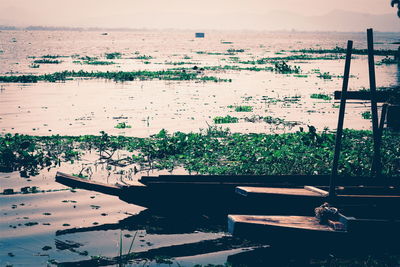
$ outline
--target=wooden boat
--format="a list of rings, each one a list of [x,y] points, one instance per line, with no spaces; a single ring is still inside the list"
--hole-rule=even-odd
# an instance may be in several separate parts
[[[257,215],[257,205],[254,206],[254,210],[243,202],[243,197],[235,193],[235,187],[264,186],[290,186],[295,187],[302,183],[302,181],[325,184],[329,183],[329,176],[243,176],[232,176],[182,175],[180,176],[168,175],[156,177],[142,177],[136,185],[113,185],[105,184],[59,172],[56,173],[56,181],[68,186],[76,188],[80,188],[117,196],[124,201],[155,210],[170,212],[183,210],[197,212],[220,212],[222,216],[233,212],[238,213],[254,211]],[[368,184],[373,182],[373,179],[366,177],[340,177],[340,183],[347,184],[351,182],[355,184]],[[280,209],[280,204],[269,207],[268,211],[272,212]],[[382,179],[382,182],[392,182],[392,178]],[[261,210],[265,212],[265,208]]]
[[[327,248],[332,248],[357,246],[357,248],[383,246],[395,244],[400,236],[400,220],[392,214],[380,214],[374,217],[372,213],[369,213],[368,217],[362,216],[348,217],[340,213],[336,221],[328,221],[328,224],[320,224],[319,220],[315,217],[309,216],[297,216],[231,215],[228,216],[228,230],[233,236],[242,237],[252,240],[278,246],[292,246],[305,249],[322,247]]]
[[[262,187],[237,187],[235,190],[238,195],[242,197],[243,204],[250,206],[257,206],[256,203],[263,203],[258,207],[264,210],[266,206],[279,204],[279,206],[287,212],[291,211],[295,212],[304,207],[308,208],[318,206],[329,200],[329,193],[327,187],[311,186],[305,186],[302,188],[284,188]],[[397,186],[342,186],[336,188],[336,197],[329,202],[339,207],[352,206],[372,206],[370,205],[379,206],[383,208],[389,208],[400,204],[400,188]]]

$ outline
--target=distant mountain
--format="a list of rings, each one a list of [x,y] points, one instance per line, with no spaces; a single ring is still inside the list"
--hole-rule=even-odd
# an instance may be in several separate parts
[[[400,19],[394,14],[373,15],[360,13],[341,11],[337,10],[329,13],[325,15],[305,18],[308,23],[307,28],[313,30],[344,31],[363,31],[367,28],[373,28],[377,31],[392,31],[396,32],[400,31]]]
[[[335,31],[356,32],[363,31],[367,28],[373,28],[377,31],[400,32],[400,20],[395,13],[391,14],[374,15],[336,10],[319,16],[306,16],[284,11],[271,11],[264,14],[235,13],[213,14],[185,13],[156,13],[150,17],[146,15],[125,16],[92,17],[80,22],[84,25],[103,27],[121,27],[144,28],[159,28],[164,29],[168,28],[183,29],[249,30],[268,30],[272,31],[283,30],[316,31]],[[157,17],[156,21],[153,17]]]
[[[337,10],[317,16],[306,16],[284,11],[276,11],[270,11],[264,14],[235,13],[213,14],[187,13],[170,13],[154,11],[153,16],[149,16],[145,13],[141,13],[133,15],[88,16],[84,18],[76,19],[73,24],[66,22],[59,22],[56,26],[51,22],[41,23],[42,26],[23,28],[24,29],[34,30],[39,29],[76,30],[76,28],[99,28],[141,29],[200,29],[205,30],[209,29],[222,30],[256,30],[279,31],[284,30],[313,31],[360,32],[372,27],[375,31],[400,32],[400,20],[395,13],[379,15],[375,15]],[[0,24],[7,25],[13,25],[10,22],[0,18]],[[22,21],[16,21],[17,25],[23,25]],[[3,29],[8,28],[5,25]]]

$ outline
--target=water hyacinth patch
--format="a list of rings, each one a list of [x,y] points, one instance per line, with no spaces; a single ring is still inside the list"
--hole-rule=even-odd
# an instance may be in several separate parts
[[[335,48],[331,49],[312,49],[314,48],[307,49],[293,50],[289,52],[292,52],[308,53],[315,54],[346,54],[346,48],[344,48],[336,46]],[[396,50],[386,49],[381,49],[379,50],[374,50],[374,55],[391,56],[392,56],[396,55],[397,51]],[[357,49],[353,48],[352,50],[352,54],[363,55],[368,55],[368,50],[366,49]]]
[[[20,171],[21,176],[37,175],[42,168],[54,168],[67,161],[79,160],[82,154],[93,150],[97,152],[101,158],[112,155],[118,150],[131,151],[133,156],[126,159],[130,164],[138,164],[144,169],[171,169],[181,166],[191,173],[214,174],[261,174],[265,175],[282,174],[329,174],[334,150],[335,135],[326,131],[320,132],[313,130],[282,134],[248,134],[232,133],[228,130],[212,127],[197,133],[187,133],[177,132],[170,135],[164,130],[147,138],[142,138],[119,136],[110,136],[104,132],[99,136],[88,135],[78,136],[33,136],[8,134],[0,137],[0,171]],[[339,173],[343,175],[362,176],[369,176],[372,161],[373,139],[371,131],[346,130],[344,132],[342,147],[342,156],[339,163]],[[398,165],[400,140],[399,135],[391,132],[385,132],[382,141],[382,152],[383,174],[393,176],[400,176],[400,170]]]
[[[120,123],[119,123],[113,128],[121,129],[130,128],[133,126],[126,124],[128,123],[122,122]]]
[[[367,119],[368,120],[372,119],[372,115],[370,111],[366,111],[362,113],[361,114],[363,119]]]
[[[93,78],[113,80],[116,82],[132,81],[137,80],[152,80],[156,79],[161,80],[190,81],[189,80],[223,82],[231,82],[231,79],[222,79],[212,76],[205,76],[193,71],[192,72],[186,71],[172,70],[150,71],[143,71],[125,72],[121,71],[115,72],[90,72],[79,70],[81,71],[66,71],[49,74],[39,75],[22,75],[4,76],[0,76],[0,82],[13,83],[35,83],[39,81],[55,82],[68,80],[74,78]]]
[[[238,118],[237,117],[233,117],[233,116],[228,115],[224,117],[218,116],[213,119],[213,120],[215,124],[221,124],[232,123],[236,123],[238,122]]]
[[[33,63],[38,64],[59,64],[63,61],[58,60],[42,59],[37,59],[39,60],[34,60]]]
[[[253,111],[253,107],[249,106],[234,106],[230,105],[230,106],[227,107],[230,108],[235,108],[233,109],[237,112],[249,112]]]
[[[320,99],[328,101],[333,99],[331,98],[333,97],[328,96],[330,95],[322,94],[317,94],[315,93],[310,96],[310,97],[314,99]]]
[[[118,52],[115,52],[111,53],[105,53],[105,58],[108,59],[120,59],[122,55],[122,54]]]

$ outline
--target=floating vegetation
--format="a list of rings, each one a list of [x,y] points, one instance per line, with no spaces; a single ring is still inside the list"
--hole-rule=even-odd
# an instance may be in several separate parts
[[[30,64],[29,67],[32,68],[38,68],[41,66],[38,64]]]
[[[19,171],[22,178],[37,175],[39,170],[41,169],[54,167],[59,165],[61,161],[69,161],[79,159],[79,154],[73,147],[72,140],[64,139],[58,136],[46,138],[35,137],[15,134],[15,135],[7,134],[4,136],[0,137],[0,171],[3,172]]]
[[[44,59],[37,59],[39,60],[34,60],[33,63],[38,64],[59,64],[63,61],[58,60]]]
[[[83,61],[83,64],[94,65],[109,65],[116,64],[115,62],[111,61]]]
[[[293,73],[300,73],[301,70],[299,66],[291,66],[286,63],[286,61],[277,61],[279,62],[275,62],[274,67],[274,71],[278,73],[286,74]]]
[[[229,53],[241,53],[245,51],[244,49],[235,49],[231,48],[226,51]]]
[[[332,97],[328,95],[324,94],[317,94],[315,93],[310,96],[310,97],[314,99],[320,99],[328,101],[333,99],[332,98]]]
[[[183,65],[187,64],[194,65],[199,63],[191,62],[187,62],[183,61],[177,62],[170,62],[166,61],[165,63],[164,61],[164,64],[169,65]]]
[[[316,132],[314,127],[310,128],[308,132],[303,131],[283,134],[249,134],[231,133],[227,130],[212,127],[197,133],[187,133],[177,132],[173,134],[169,134],[164,130],[148,138],[142,138],[119,136],[110,136],[103,132],[100,136],[87,135],[70,137],[64,136],[38,136],[12,135],[0,136],[0,171],[33,171],[33,175],[38,173],[40,169],[55,167],[66,161],[77,160],[80,154],[86,151],[95,150],[103,157],[112,155],[118,150],[130,151],[133,155],[125,160],[132,164],[139,164],[142,169],[154,168],[159,169],[171,169],[181,166],[191,173],[214,174],[261,174],[265,175],[282,174],[329,174],[334,151],[335,135],[326,131]],[[361,131],[345,129],[344,134],[339,169],[341,175],[364,176],[369,175],[372,162],[373,138],[371,131]],[[383,174],[393,176],[400,176],[398,161],[400,157],[400,135],[388,131],[384,133],[382,141],[382,158]],[[264,121],[272,123],[282,123],[282,119],[267,117]]]
[[[218,116],[213,119],[213,120],[215,124],[221,124],[234,123],[238,123],[238,119],[237,117],[233,117],[233,116],[228,115],[224,117]]]
[[[370,111],[366,111],[362,113],[361,114],[363,119],[367,119],[368,120],[372,119],[372,115]]]
[[[239,70],[256,71],[272,71],[275,69],[272,67],[265,67],[261,68],[257,67],[243,67],[232,65],[226,65],[222,66],[204,66],[203,69],[206,70],[218,71],[219,70]]]
[[[328,72],[323,72],[325,73],[319,73],[317,77],[323,79],[330,79],[328,80],[332,79],[332,75]]]
[[[216,52],[211,52],[199,51],[194,52],[197,54],[215,55],[232,55],[232,53]]]
[[[265,116],[267,117],[256,115],[251,116],[253,117],[248,117],[244,118],[245,121],[250,122],[264,122],[270,124],[277,125],[281,125],[285,127],[286,127],[292,128],[300,123],[292,121],[287,121],[283,119],[279,118],[275,118],[270,116]]]
[[[75,57],[73,55],[73,58],[78,58],[78,59],[87,61],[91,61],[98,60],[98,57],[94,57],[86,56],[79,57],[79,55],[78,55]]]
[[[115,52],[111,53],[105,53],[106,60],[107,59],[120,59],[122,55],[122,54],[118,52]]]
[[[281,102],[285,104],[288,103],[296,103],[300,101],[301,97],[302,96],[295,95],[297,96],[286,96],[281,99],[268,97],[269,96],[262,96],[262,101],[266,104],[275,104],[279,102]]]
[[[253,107],[251,106],[234,106],[230,105],[230,106],[227,107],[230,108],[235,108],[233,109],[237,112],[251,112],[253,111]]]
[[[35,83],[39,81],[55,82],[59,81],[63,81],[74,78],[97,78],[113,80],[117,82],[140,80],[152,80],[156,79],[161,80],[174,80],[179,81],[196,80],[203,81],[226,82],[231,82],[231,79],[223,79],[212,76],[204,76],[196,72],[171,70],[151,71],[145,71],[125,72],[121,71],[117,72],[90,72],[79,70],[81,71],[66,71],[49,74],[39,75],[29,75],[7,76],[0,76],[0,82],[15,83]]]
[[[42,56],[42,58],[54,59],[59,58],[65,58],[68,56],[54,55],[48,55],[50,54]]]
[[[319,57],[311,56],[306,54],[302,54],[300,55],[293,55],[282,57],[271,57],[256,59],[258,60],[239,61],[239,63],[246,64],[250,64],[254,65],[259,64],[265,64],[272,63],[278,61],[288,61],[301,60],[305,61],[312,60],[334,60],[346,58],[343,56],[334,55],[330,55],[318,56]]]
[[[311,48],[309,49],[293,50],[289,52],[292,52],[310,53],[313,54],[346,54],[347,50],[348,49],[344,48],[336,46],[335,48],[331,49],[315,49]],[[391,56],[392,56],[396,55],[397,51],[395,50],[386,49],[382,49],[380,50],[374,50],[374,55]],[[356,49],[352,48],[352,54],[364,55],[368,55],[368,50],[366,49]]]
[[[400,64],[400,61],[395,59],[396,58],[390,58],[387,56],[375,64],[380,65],[385,65],[396,64]]]
[[[133,57],[133,59],[145,60],[149,60],[154,58],[151,56],[141,55],[139,56]]]
[[[128,123],[122,122],[120,123],[119,123],[113,128],[121,129],[130,128],[133,126],[126,124]]]

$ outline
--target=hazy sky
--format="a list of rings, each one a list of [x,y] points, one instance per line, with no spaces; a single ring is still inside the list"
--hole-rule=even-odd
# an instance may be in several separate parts
[[[151,0],[0,0],[0,24],[20,26],[38,25],[53,26],[64,26],[119,27],[142,28],[196,28],[201,27],[202,23],[208,27],[212,25],[218,26],[218,22],[229,21],[224,27],[229,28],[230,23],[234,29],[238,27],[241,22],[254,19],[253,23],[248,24],[248,27],[257,27],[257,20],[277,11],[285,13],[292,13],[304,16],[320,16],[336,10],[340,10],[370,14],[386,14],[391,13],[395,18],[397,9],[390,7],[390,0],[278,0]],[[280,21],[276,21],[273,26],[277,27]],[[263,30],[266,25],[260,24]],[[230,21],[234,17],[237,21]]]

